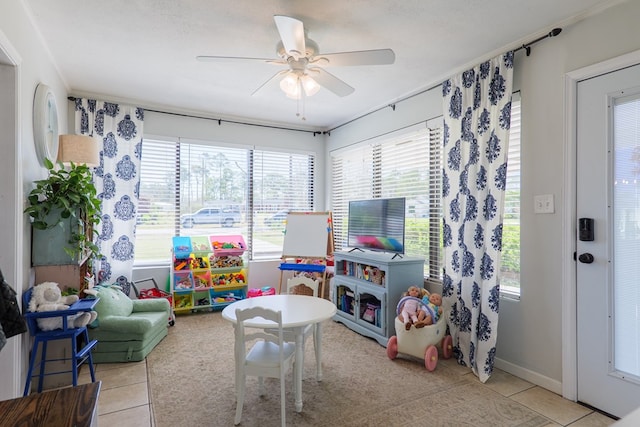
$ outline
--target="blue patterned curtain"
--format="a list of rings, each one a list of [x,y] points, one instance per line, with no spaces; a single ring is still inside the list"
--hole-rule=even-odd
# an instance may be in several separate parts
[[[453,340],[454,352],[459,363],[470,367],[483,383],[489,378],[493,370],[497,332],[499,304],[499,278],[502,231],[502,215],[506,175],[511,106],[513,63],[513,52],[509,52],[455,76],[443,83],[444,111],[443,166],[443,243],[444,247],[443,304],[448,314],[448,324]]]
[[[101,137],[100,165],[94,170],[94,179],[99,197],[102,201],[102,218],[98,242],[103,257],[94,266],[100,281],[118,284],[122,287],[125,293],[129,293],[134,257],[136,215],[139,198],[140,166],[144,113],[141,108],[90,99],[75,99],[75,133]]]

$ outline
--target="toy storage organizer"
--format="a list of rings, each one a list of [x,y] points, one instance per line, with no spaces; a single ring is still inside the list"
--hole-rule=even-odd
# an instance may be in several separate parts
[[[382,345],[386,347],[389,337],[395,334],[394,320],[397,303],[409,286],[414,285],[422,288],[424,279],[424,258],[394,255],[393,253],[366,251],[356,251],[348,252],[342,251],[334,253],[335,265],[335,275],[331,283],[332,291],[332,302],[336,304],[337,310],[334,320],[342,323],[351,329],[363,335],[376,339]]]
[[[247,292],[247,274],[244,265],[243,255],[246,249],[244,240],[241,235],[213,236],[177,236],[173,238],[173,258],[171,272],[171,291],[173,298],[173,308],[175,313],[187,313],[199,310],[211,310],[221,308],[235,301],[246,298]]]

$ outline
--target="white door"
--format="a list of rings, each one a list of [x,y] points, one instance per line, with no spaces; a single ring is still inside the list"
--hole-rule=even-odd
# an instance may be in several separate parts
[[[577,279],[577,304],[578,400],[616,416],[623,416],[640,406],[640,64],[577,83],[577,203],[576,210],[578,218],[576,275]]]

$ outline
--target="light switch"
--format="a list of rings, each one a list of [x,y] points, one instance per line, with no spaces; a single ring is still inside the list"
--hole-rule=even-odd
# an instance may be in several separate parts
[[[548,194],[546,195],[538,195],[534,196],[534,213],[554,213],[554,198],[553,194]]]

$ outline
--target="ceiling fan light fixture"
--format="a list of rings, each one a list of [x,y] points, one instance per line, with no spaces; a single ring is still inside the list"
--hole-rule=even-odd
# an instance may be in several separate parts
[[[301,99],[303,89],[306,97],[314,96],[320,89],[320,85],[312,78],[305,73],[301,76],[293,72],[288,72],[280,82],[280,88],[286,95],[288,97],[292,99]]]
[[[305,95],[308,97],[315,95],[320,89],[320,85],[312,78],[306,74],[302,76],[300,80],[305,92]]]
[[[283,92],[290,98],[295,99],[300,99],[300,84],[299,77],[294,73],[289,72],[285,76],[280,82],[280,87]]]

